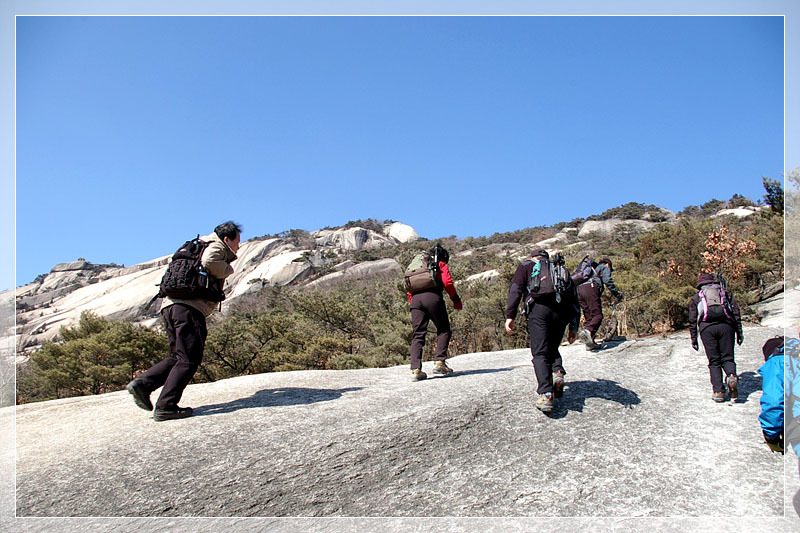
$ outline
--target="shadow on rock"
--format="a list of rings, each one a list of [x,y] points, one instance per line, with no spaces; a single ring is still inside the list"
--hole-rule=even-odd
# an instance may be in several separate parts
[[[634,392],[621,386],[615,381],[600,379],[593,381],[577,381],[573,382],[567,381],[564,397],[556,401],[555,409],[550,413],[550,418],[564,418],[570,410],[582,413],[587,398],[599,398],[616,402],[627,408],[632,408],[641,403],[639,396]]]
[[[198,416],[228,413],[241,409],[250,408],[281,406],[301,405],[334,400],[341,397],[344,393],[361,390],[362,387],[339,389],[324,389],[285,387],[286,388],[266,389],[258,391],[250,397],[239,399],[226,403],[202,406],[194,408],[194,415]]]
[[[620,337],[609,340],[604,340],[600,343],[599,347],[590,351],[595,352],[599,352],[612,349],[617,347],[629,341],[624,337]]]
[[[508,368],[486,369],[477,369],[473,370],[461,371],[455,370],[453,374],[446,376],[438,376],[441,377],[456,377],[468,375],[483,374],[501,372],[506,372],[514,369],[510,367]],[[436,375],[433,376],[436,377]]]
[[[735,400],[735,403],[744,403],[748,401],[749,395],[755,392],[760,392],[762,389],[762,377],[758,374],[754,372],[745,372],[739,375],[739,390],[738,399]]]

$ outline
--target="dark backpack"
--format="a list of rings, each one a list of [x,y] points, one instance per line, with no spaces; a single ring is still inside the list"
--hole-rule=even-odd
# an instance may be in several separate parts
[[[159,292],[157,296],[162,298],[166,297],[185,300],[200,299],[215,302],[222,302],[226,297],[222,289],[223,281],[208,274],[201,263],[201,257],[209,243],[201,240],[198,237],[184,243],[173,255],[159,286]]]
[[[572,275],[572,279],[575,284],[578,285],[591,280],[593,278],[599,277],[595,269],[597,264],[589,255],[585,256]]]
[[[702,286],[698,294],[700,298],[697,306],[698,314],[698,322],[715,323],[723,322],[727,320],[733,320],[733,315],[732,310],[726,296],[726,292],[723,286],[718,283],[711,283]]]
[[[435,289],[440,286],[440,281],[438,262],[438,258],[426,252],[416,254],[405,271],[404,278],[405,287],[407,292],[414,294]]]
[[[532,260],[533,264],[531,275],[528,281],[527,289],[526,308],[529,309],[538,297],[554,295],[557,303],[561,302],[561,295],[567,291],[570,285],[570,277],[568,271],[563,265],[563,260],[560,260],[560,256],[556,256],[553,261],[543,258]]]

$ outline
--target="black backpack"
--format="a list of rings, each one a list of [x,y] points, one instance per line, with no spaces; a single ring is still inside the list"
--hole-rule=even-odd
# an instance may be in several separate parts
[[[555,295],[556,302],[560,303],[561,297],[570,287],[570,277],[568,271],[564,266],[563,258],[558,254],[551,260],[547,258],[542,258],[535,260],[531,260],[534,264],[532,270],[530,279],[528,280],[527,291],[526,308],[530,308],[536,299],[544,296]]]
[[[186,242],[174,253],[160,284],[157,297],[189,300],[198,299],[215,302],[222,302],[226,297],[222,289],[223,281],[210,275],[201,264],[201,257],[209,243],[200,240],[199,237]]]

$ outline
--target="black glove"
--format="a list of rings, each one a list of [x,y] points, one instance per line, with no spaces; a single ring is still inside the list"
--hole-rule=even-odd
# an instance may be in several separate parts
[[[776,452],[784,454],[784,447],[783,434],[782,432],[775,436],[769,437],[766,433],[762,432],[764,435],[765,442],[770,449],[771,449],[773,453]]]
[[[621,293],[616,294],[617,302],[621,302],[624,298],[624,295]]]
[[[694,339],[691,343],[692,348],[696,351],[698,351],[699,350],[699,346],[697,341],[695,340]]]
[[[743,343],[744,339],[743,332],[741,326],[739,326],[736,332],[736,341],[739,346]]]

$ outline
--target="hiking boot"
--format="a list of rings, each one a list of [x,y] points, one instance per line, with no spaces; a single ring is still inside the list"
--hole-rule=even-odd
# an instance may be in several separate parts
[[[712,400],[717,403],[723,403],[725,400],[725,396],[724,392],[713,392],[712,395]]]
[[[134,379],[125,387],[133,397],[135,404],[142,409],[149,411],[153,411],[153,406],[150,399],[150,392],[143,385],[140,380]]]
[[[544,394],[540,394],[537,400],[536,404],[536,408],[545,413],[552,411],[554,405],[551,393],[546,393]]]
[[[738,378],[735,374],[731,374],[727,376],[727,383],[731,400],[738,398]]]
[[[442,374],[446,375],[452,373],[454,370],[447,365],[445,360],[437,360],[434,364],[433,374]]]
[[[578,336],[579,340],[585,344],[587,351],[594,350],[599,346],[594,341],[591,334],[587,329],[582,329]]]
[[[412,380],[417,381],[424,380],[427,378],[427,374],[420,369],[422,368],[418,369],[413,369],[411,370]]]
[[[553,389],[554,387],[553,395],[556,399],[562,397],[565,383],[564,376],[564,372],[560,371],[555,373],[553,380]]]
[[[153,419],[156,421],[161,421],[191,417],[193,413],[193,409],[189,407],[182,408],[176,406],[175,408],[163,409],[157,408],[154,410]]]

